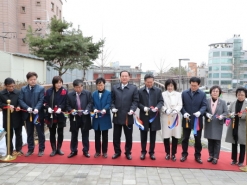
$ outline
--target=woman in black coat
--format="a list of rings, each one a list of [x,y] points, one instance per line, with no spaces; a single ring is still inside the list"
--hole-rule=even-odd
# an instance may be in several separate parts
[[[45,119],[46,123],[49,128],[50,134],[50,140],[52,151],[50,155],[51,157],[57,155],[55,154],[64,155],[64,154],[61,150],[61,148],[63,140],[63,130],[66,125],[66,118],[63,113],[66,109],[66,105],[67,91],[62,85],[63,85],[63,81],[61,77],[59,76],[54,76],[52,82],[53,87],[52,87],[46,91],[44,99],[44,104],[46,108],[46,112]],[[58,135],[57,142],[57,146],[56,143],[56,131]]]

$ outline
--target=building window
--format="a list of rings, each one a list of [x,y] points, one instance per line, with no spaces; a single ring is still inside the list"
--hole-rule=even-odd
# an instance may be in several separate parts
[[[54,3],[51,3],[51,11],[55,12],[54,11]]]
[[[41,6],[41,2],[40,1],[36,1],[36,6]]]
[[[221,78],[232,78],[232,74],[230,73],[221,73]]]
[[[213,52],[209,52],[209,58],[213,57]]]
[[[24,46],[26,45],[26,38],[22,38],[21,41],[21,45]]]
[[[56,7],[56,14],[58,17],[58,11],[59,13],[58,8],[58,7]]]
[[[212,78],[212,73],[209,73],[208,77],[211,78]]]
[[[220,61],[222,64],[232,64],[232,59],[230,58],[221,58]]]
[[[219,71],[220,67],[218,66],[212,66],[212,71]]]
[[[21,6],[21,13],[26,13],[26,11],[25,6]]]
[[[21,23],[21,29],[24,30],[26,29],[26,24],[25,23]]]
[[[215,78],[219,78],[219,73],[213,73],[212,77]]]
[[[62,15],[61,10],[59,12],[59,19],[61,19]]]
[[[213,85],[219,85],[219,81],[213,81]]]
[[[217,52],[213,52],[213,57],[219,57],[220,56],[220,52],[219,51]]]
[[[209,69],[209,71],[212,71],[212,66],[210,66]]]
[[[231,81],[225,80],[221,80],[221,85],[231,85]]]
[[[220,64],[220,58],[215,58],[213,59],[212,60],[212,64]]]
[[[221,51],[221,56],[225,56],[223,57],[228,56],[232,56],[232,52],[225,51]]]
[[[247,60],[240,60],[240,63],[243,64],[247,64]]]
[[[232,66],[221,66],[221,71],[231,71],[232,70]]]

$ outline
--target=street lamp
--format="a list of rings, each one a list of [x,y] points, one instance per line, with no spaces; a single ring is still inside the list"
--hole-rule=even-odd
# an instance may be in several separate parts
[[[181,61],[189,61],[190,59],[185,58],[183,59],[179,59],[179,90],[180,88],[182,92],[181,83]]]

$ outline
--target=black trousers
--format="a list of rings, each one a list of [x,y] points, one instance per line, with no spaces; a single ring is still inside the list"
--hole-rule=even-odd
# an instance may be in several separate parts
[[[40,120],[40,123],[35,125],[35,124],[29,121],[29,119],[26,120],[27,137],[28,149],[29,151],[33,151],[35,146],[34,143],[34,126],[36,126],[36,130],[38,134],[39,147],[39,151],[44,151],[45,147],[45,143],[44,126],[44,121]]]
[[[239,158],[238,162],[239,160],[239,163],[243,163],[245,158],[245,145],[240,144],[240,149]],[[232,150],[231,159],[237,161],[238,148],[238,144],[232,144]]]
[[[221,146],[221,140],[208,139],[208,146],[209,156],[214,158],[219,159],[220,150]]]
[[[57,127],[57,122],[56,125],[54,122],[52,126],[53,127],[49,127],[50,135],[50,142],[52,143],[56,143],[56,132],[58,136],[57,138],[57,142],[59,143],[62,143],[63,141],[64,136],[63,133],[64,128],[62,127]]]
[[[188,156],[188,147],[189,141],[191,130],[192,129],[187,128],[183,128],[183,132],[182,149],[182,156]],[[197,136],[194,135],[195,144],[194,145],[195,151],[194,155],[196,158],[201,157],[202,144],[201,143],[201,136],[202,130],[198,130],[200,131],[197,131]]]
[[[115,153],[120,154],[121,154],[121,149],[120,144],[121,140],[122,128],[123,128],[125,136],[125,141],[126,139],[125,146],[125,154],[131,154],[132,144],[132,137],[133,129],[133,125],[129,125],[128,127],[125,125],[114,124],[113,137],[113,141],[114,149]]]
[[[15,139],[15,148],[17,152],[21,151],[22,149],[22,125],[21,127],[15,128],[11,128],[10,131],[10,155],[12,155],[13,149],[13,147],[14,149],[12,140],[13,138],[13,134],[15,133],[16,138]],[[6,135],[5,134],[6,140],[6,146],[8,147],[7,141],[8,133],[8,131]]]
[[[141,153],[146,154],[147,152],[146,148],[147,142],[147,138],[148,132],[150,133],[150,139],[149,154],[151,155],[155,153],[154,151],[155,147],[156,135],[156,131],[144,131],[141,130],[140,132],[141,140],[141,146],[142,150]]]
[[[172,153],[171,154],[174,155],[178,152],[177,151],[178,139],[174,137],[172,137],[172,144],[171,149],[172,147]],[[164,142],[165,152],[170,155],[170,142],[170,138],[164,138]]]
[[[76,152],[78,151],[77,147],[78,149],[78,135],[79,129],[81,129],[82,138],[83,150],[82,148],[83,153],[87,153],[89,150],[89,130],[82,130],[82,128],[78,128],[76,129],[78,130],[73,130],[71,133],[71,139],[70,148],[71,152]]]
[[[96,153],[101,153],[101,134],[102,136],[102,153],[107,153],[108,147],[108,130],[101,131],[99,130],[95,130],[95,147]]]

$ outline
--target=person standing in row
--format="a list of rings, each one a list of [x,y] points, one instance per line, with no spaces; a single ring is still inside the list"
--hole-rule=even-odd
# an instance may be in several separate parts
[[[148,131],[150,132],[150,140],[149,153],[151,161],[156,159],[154,153],[156,137],[156,132],[161,129],[159,111],[164,104],[164,101],[162,96],[161,89],[158,88],[153,86],[154,84],[154,76],[151,74],[146,74],[144,78],[144,80],[145,86],[138,91],[139,95],[139,104],[138,106],[140,110],[140,118],[143,122],[144,130],[140,130],[141,142],[141,149],[142,147],[140,159],[144,160],[147,152],[146,148]]]
[[[28,85],[22,87],[21,90],[19,97],[19,103],[22,109],[24,109],[27,111],[22,111],[23,116],[23,120],[26,121],[27,134],[28,150],[28,151],[25,156],[27,157],[31,155],[34,151],[35,146],[34,143],[34,124],[36,127],[36,129],[38,133],[39,145],[39,150],[38,155],[39,157],[43,156],[45,147],[44,123],[44,112],[43,108],[44,94],[44,87],[41,86],[37,84],[37,80],[38,76],[37,73],[33,72],[29,72],[26,76],[28,84]],[[38,114],[39,118],[39,124],[35,124],[33,121],[37,114]]]
[[[206,94],[202,91],[199,88],[199,87],[201,80],[197,77],[193,77],[189,79],[190,85],[190,89],[186,90],[182,92],[182,98],[183,106],[181,110],[181,112],[183,115],[182,125],[183,129],[182,151],[182,156],[180,160],[183,163],[186,159],[187,161],[188,152],[188,148],[189,140],[192,128],[194,131],[194,136],[195,142],[194,146],[195,150],[194,157],[195,157],[195,161],[201,164],[204,162],[201,159],[201,153],[202,147],[201,140],[201,136],[203,125],[203,120],[202,118],[206,110],[207,104],[206,98]]]
[[[76,156],[78,152],[78,132],[80,128],[81,130],[82,137],[83,151],[83,155],[88,158],[90,157],[90,154],[88,153],[89,149],[89,131],[91,128],[91,118],[89,113],[92,108],[92,100],[91,93],[88,91],[83,89],[83,81],[79,79],[77,79],[73,81],[73,83],[74,91],[69,93],[67,97],[67,111],[71,113],[70,116],[70,125],[71,139],[70,148],[71,152],[68,156],[68,158],[70,158]]]
[[[177,152],[178,139],[181,138],[181,126],[180,111],[182,107],[182,102],[181,93],[177,92],[177,86],[176,82],[172,79],[167,79],[165,83],[165,89],[166,91],[162,93],[162,94],[164,101],[164,105],[162,108],[163,115],[162,113],[161,115],[162,135],[166,154],[165,159],[167,160],[172,159],[172,161],[176,161],[176,156],[175,156]],[[171,127],[174,121],[176,122],[176,126],[172,129],[169,128],[170,125]],[[172,137],[172,142],[171,153],[170,151],[170,137]]]
[[[213,164],[217,164],[219,157],[220,150],[221,146],[221,140],[224,120],[223,119],[228,113],[227,106],[225,101],[220,99],[219,97],[220,97],[222,91],[220,87],[218,86],[213,86],[210,88],[210,92],[211,98],[207,99],[207,106],[205,119],[204,130],[204,138],[208,138],[208,145],[209,157],[207,161],[212,163]]]
[[[52,150],[51,154],[49,155],[52,157],[56,155],[56,154],[63,155],[65,154],[61,151],[61,149],[63,141],[63,130],[66,125],[66,119],[62,111],[64,112],[66,111],[66,107],[67,91],[62,85],[63,85],[63,81],[61,77],[59,76],[54,76],[52,80],[52,87],[47,90],[45,94],[44,100],[44,104],[47,111],[46,110],[45,119],[46,123],[49,128],[50,134],[50,142]],[[58,136],[57,139],[57,144],[56,141],[56,132]]]
[[[245,157],[246,137],[246,112],[244,112],[244,111],[247,106],[247,101],[245,100],[247,96],[247,93],[245,88],[240,87],[236,90],[236,94],[237,100],[231,103],[229,108],[229,112],[233,118],[232,119],[230,124],[228,127],[226,136],[225,141],[229,143],[232,143],[232,152],[231,157],[232,161],[231,164],[234,165],[243,166],[244,161]],[[240,147],[240,150],[239,157],[237,160],[238,150],[238,143]]]
[[[13,152],[13,142],[10,142],[10,154],[19,156],[23,155],[22,148],[22,127],[24,124],[22,117],[22,114],[20,110],[20,106],[18,100],[18,96],[19,98],[20,91],[15,89],[15,81],[11,78],[6,78],[4,82],[5,88],[4,90],[0,91],[0,108],[2,109],[3,115],[3,127],[7,133],[6,136],[6,146],[7,144],[7,136],[10,131],[10,140],[12,141],[13,136],[13,132],[14,132],[16,136],[15,143],[15,148],[16,150],[17,151]],[[10,108],[12,113],[10,115],[10,130],[11,131],[7,130],[7,100],[11,100],[10,104]]]
[[[108,141],[108,130],[112,128],[111,118],[110,111],[111,99],[111,95],[110,91],[106,90],[105,87],[105,79],[103,78],[97,78],[96,81],[97,90],[93,92],[92,97],[92,104],[94,112],[94,116],[92,120],[92,126],[95,132],[95,148],[96,152],[94,156],[96,158],[100,156],[101,154],[101,148],[102,150],[102,156],[107,159]],[[101,134],[102,136],[102,147],[101,144]]]
[[[113,86],[112,89],[112,102],[111,106],[113,114],[113,122],[114,126],[113,133],[113,142],[115,154],[112,157],[112,159],[115,159],[121,156],[121,150],[120,146],[122,129],[123,128],[125,135],[126,142],[125,145],[125,153],[126,157],[128,160],[132,160],[131,152],[132,146],[132,137],[134,120],[133,119],[133,115],[137,108],[139,100],[138,91],[136,86],[129,83],[130,77],[130,73],[127,71],[121,71],[120,74],[120,83]]]

